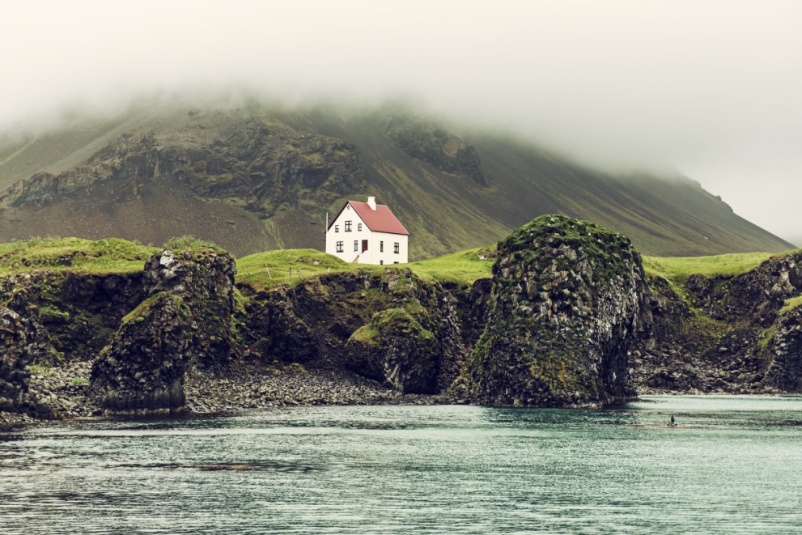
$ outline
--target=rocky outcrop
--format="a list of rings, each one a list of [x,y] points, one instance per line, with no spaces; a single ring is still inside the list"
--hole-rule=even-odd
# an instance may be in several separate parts
[[[661,277],[653,277],[650,281],[654,296],[653,311],[655,321],[654,338],[640,345],[634,352],[632,376],[640,392],[665,391],[694,393],[703,392],[754,393],[799,390],[802,378],[795,356],[798,319],[792,308],[788,312],[780,313],[787,301],[802,295],[802,252],[772,257],[757,267],[741,275],[708,277],[697,274],[687,277],[682,297]]]
[[[773,328],[773,334],[761,355],[763,361],[768,363],[763,384],[777,389],[784,392],[802,392],[802,306],[797,306],[781,313]]]
[[[436,283],[423,281],[408,269],[388,268],[381,274],[364,271],[332,274],[302,281],[292,287],[282,287],[252,295],[246,312],[248,349],[269,361],[299,362],[334,368],[347,368],[363,376],[386,383],[403,392],[443,392],[457,376],[464,361],[466,352],[461,336],[456,301]]]
[[[417,393],[432,394],[437,392],[437,380],[442,351],[435,334],[425,329],[412,315],[402,308],[393,308],[375,314],[369,323],[357,330],[349,339],[345,347],[345,366],[364,376],[388,384],[402,393]]]
[[[21,315],[5,307],[0,307],[0,411],[16,412],[21,411],[29,411],[33,409],[27,397],[28,387],[30,376],[27,366],[37,360],[44,360],[50,357],[51,347],[44,330],[33,318]]]
[[[229,254],[208,249],[175,253],[165,250],[147,261],[144,274],[144,292],[148,297],[132,312],[126,316],[110,345],[103,350],[92,371],[91,386],[92,396],[106,409],[122,411],[169,410],[180,408],[184,403],[184,378],[188,365],[217,369],[227,367],[234,346],[232,325],[234,277],[237,269]]]
[[[162,291],[147,299],[125,319],[110,346],[104,349],[92,370],[91,389],[100,406],[110,410],[125,411],[149,411],[181,408],[185,401],[183,387],[191,344],[190,312],[180,297]]]
[[[474,147],[462,139],[434,123],[419,120],[406,115],[396,115],[386,121],[385,132],[394,145],[410,156],[431,165],[437,169],[448,173],[465,175],[481,186],[487,186],[488,182],[483,170],[479,157]]]
[[[464,388],[472,398],[484,404],[536,406],[601,405],[632,396],[628,372],[628,351],[636,336],[648,333],[651,327],[650,296],[640,258],[627,238],[593,224],[560,216],[546,216],[534,220],[499,243],[497,259],[493,267],[493,286],[485,330],[469,360]]]

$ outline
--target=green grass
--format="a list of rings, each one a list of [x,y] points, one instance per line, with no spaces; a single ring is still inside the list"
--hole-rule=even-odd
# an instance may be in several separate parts
[[[779,312],[781,315],[791,311],[798,307],[802,306],[802,296],[798,296],[786,300],[786,301],[783,307]]]
[[[331,272],[345,272],[360,269],[385,267],[347,263],[333,256],[314,249],[282,249],[253,254],[237,260],[237,282],[247,284],[255,289],[263,289],[281,284],[298,282],[302,279]]]
[[[464,251],[404,265],[382,266],[347,263],[331,255],[312,249],[289,249],[269,251],[247,256],[237,260],[237,282],[246,284],[257,290],[288,283],[296,283],[303,278],[329,273],[353,271],[357,269],[381,271],[387,268],[409,268],[422,279],[461,284],[470,284],[479,278],[490,277],[493,260],[494,250],[485,248]]]
[[[491,248],[479,248],[467,250],[412,263],[407,265],[414,273],[423,279],[431,279],[442,283],[447,282],[463,285],[469,285],[479,279],[492,277],[492,266],[495,259],[495,247]]]
[[[116,272],[121,273],[142,271],[145,261],[158,249],[121,239],[107,239],[95,241],[76,238],[33,238],[29,240],[0,244],[0,276],[16,272],[31,271],[37,269],[60,270],[78,270],[95,273],[105,273]]]
[[[776,255],[772,253],[737,253],[724,255],[689,257],[657,257],[651,256],[643,257],[644,267],[647,273],[662,277],[676,284],[684,285],[690,275],[699,274],[707,277],[718,276],[733,276],[745,273],[755,268],[763,262]]]

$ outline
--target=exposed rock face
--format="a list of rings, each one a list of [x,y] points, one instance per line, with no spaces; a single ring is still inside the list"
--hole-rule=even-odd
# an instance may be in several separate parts
[[[466,175],[482,186],[488,185],[479,157],[474,147],[453,134],[435,124],[417,120],[407,116],[394,116],[386,121],[386,133],[396,146],[410,156],[427,163],[442,171],[449,173]]]
[[[32,318],[20,315],[6,307],[0,307],[0,411],[19,411],[28,409],[26,396],[30,374],[27,369],[27,365],[39,359],[43,360],[49,357],[51,348],[46,335],[41,326]]]
[[[677,295],[663,279],[653,278],[650,282],[656,299],[653,310],[655,320],[654,339],[639,347],[633,360],[633,380],[640,391],[718,392],[751,393],[801,390],[802,370],[795,364],[797,316],[793,309],[785,314],[779,313],[788,299],[802,295],[802,251],[771,258],[756,268],[740,275],[708,277],[692,274],[685,283],[686,299]]]
[[[122,324],[110,346],[102,352],[92,371],[91,387],[100,405],[107,409],[125,411],[143,411],[178,408],[184,405],[183,381],[189,359],[192,336],[189,322],[190,312],[180,297],[163,292],[152,296],[131,313]]]
[[[92,372],[91,389],[98,402],[107,409],[125,411],[176,409],[184,405],[184,376],[189,364],[209,368],[226,367],[232,349],[232,314],[234,307],[233,285],[236,269],[233,259],[227,254],[205,249],[194,253],[186,252],[175,254],[168,250],[153,256],[146,264],[144,277],[147,299],[125,318],[110,345],[104,349]]]
[[[300,282],[297,286],[278,288],[252,296],[247,313],[247,323],[251,349],[268,360],[310,363],[330,367],[345,367],[363,376],[385,382],[403,392],[431,393],[444,391],[457,376],[467,352],[462,341],[455,300],[437,284],[424,282],[408,270],[387,268],[381,276],[362,271],[325,275],[315,279]]]
[[[226,365],[233,346],[231,327],[232,316],[234,309],[234,284],[236,272],[236,264],[229,254],[206,249],[194,253],[186,252],[174,254],[170,251],[165,251],[152,257],[145,265],[144,283],[146,295],[151,296],[163,291],[181,297],[192,312],[192,342],[190,348],[192,360],[201,366],[221,367]]]
[[[765,377],[764,384],[786,392],[802,392],[802,306],[798,306],[781,315],[776,323],[776,331],[769,342],[763,355],[764,359],[770,362]]]
[[[437,392],[437,380],[442,350],[436,337],[432,332],[427,330],[410,314],[402,308],[394,308],[375,314],[369,323],[358,330],[350,337],[346,345],[346,366],[366,377],[387,383],[403,393],[421,393],[432,394]]]
[[[651,329],[650,297],[640,259],[627,238],[593,224],[560,216],[544,216],[519,229],[499,244],[486,328],[470,359],[467,372],[467,387],[472,397],[483,403],[497,405],[552,406],[606,404],[632,395],[628,372],[628,349],[636,336]]]

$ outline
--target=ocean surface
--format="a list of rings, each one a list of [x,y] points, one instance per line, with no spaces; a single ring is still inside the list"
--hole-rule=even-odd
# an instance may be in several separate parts
[[[492,409],[469,406],[363,406],[302,408],[177,419],[75,421],[0,433],[0,533],[15,533],[439,533],[802,533],[802,397],[676,397],[652,397],[611,410]],[[667,426],[672,414],[678,426]]]

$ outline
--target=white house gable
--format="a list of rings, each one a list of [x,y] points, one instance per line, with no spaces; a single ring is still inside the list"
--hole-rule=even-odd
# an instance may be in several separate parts
[[[326,233],[326,252],[338,257],[347,262],[367,264],[399,264],[408,262],[408,233],[388,207],[376,204],[374,197],[368,197],[368,202],[348,201],[330,223]]]

